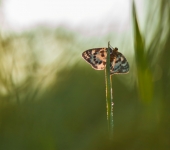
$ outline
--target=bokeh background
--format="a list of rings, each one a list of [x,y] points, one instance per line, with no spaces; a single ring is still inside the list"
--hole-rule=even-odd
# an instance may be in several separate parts
[[[152,149],[157,150],[170,150],[170,144],[170,45],[170,0],[137,0],[133,3],[131,0],[93,1],[88,0],[58,1],[51,0],[42,2],[37,0],[31,1],[1,0],[0,3],[0,150],[108,150],[148,150]],[[123,75],[113,75],[114,120],[114,131],[113,140],[109,140],[106,115],[105,82],[105,78],[104,71],[97,71],[92,69],[81,57],[81,53],[85,50],[96,47],[106,47],[109,40],[113,47],[118,47],[120,52],[125,55],[130,65],[130,70],[129,74]]]

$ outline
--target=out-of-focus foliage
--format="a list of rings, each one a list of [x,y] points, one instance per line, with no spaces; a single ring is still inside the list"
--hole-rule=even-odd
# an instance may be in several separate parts
[[[54,32],[49,29],[41,28],[35,31],[24,33],[20,35],[12,35],[3,37],[4,33],[0,38],[0,78],[1,82],[0,89],[0,94],[1,98],[0,103],[5,103],[9,101],[17,102],[19,103],[23,101],[34,101],[37,96],[48,87],[55,82],[57,74],[61,69],[67,66],[69,69],[75,62],[73,58],[74,55],[76,60],[79,57],[77,48],[82,49],[76,42],[78,37],[75,37],[72,32],[65,31],[61,28],[56,29]],[[67,42],[69,44],[64,45],[63,42]],[[66,51],[69,51],[69,55],[66,55]]]
[[[161,77],[161,72],[157,72],[158,66],[159,57],[164,49],[164,45],[169,35],[169,11],[170,13],[169,6],[169,1],[157,1],[157,3],[150,8],[150,13],[146,19],[148,19],[144,22],[146,23],[143,35],[139,28],[139,21],[138,21],[136,12],[134,4],[133,5],[133,20],[134,38],[135,58],[136,70],[138,89],[141,100],[146,103],[152,101],[154,97],[153,96],[153,92],[154,84],[153,80],[159,80]],[[150,7],[152,2],[148,2]],[[147,82],[147,87],[146,85]]]
[[[110,37],[111,45],[114,38],[109,35],[100,40],[93,37],[94,41],[81,36],[77,33],[71,32],[62,28],[53,29],[41,28],[19,34],[1,33],[0,40],[0,150],[11,150],[15,149],[20,150],[58,150],[101,150],[105,149],[134,150],[152,149],[157,150],[169,150],[170,146],[170,108],[170,66],[169,68],[170,61],[170,34],[169,30],[170,24],[170,4],[168,0],[154,0],[154,6],[152,2],[147,2],[146,16],[145,24],[141,27],[140,18],[136,15],[136,26],[138,23],[138,29],[132,28],[134,33],[140,32],[134,40],[138,46],[135,47],[135,55],[126,55],[131,52],[124,53],[130,63],[130,73],[126,75],[113,75],[113,81],[114,115],[114,132],[113,141],[109,140],[107,129],[105,91],[104,71],[95,71],[81,59],[81,53],[88,48],[107,46],[108,37]],[[149,77],[146,81],[145,74],[148,68]],[[134,43],[122,46],[126,48]],[[123,39],[132,43],[133,40]],[[142,50],[142,55],[137,51]],[[137,14],[139,10],[135,9]],[[135,21],[135,14],[133,18]],[[137,87],[135,84],[137,80]]]
[[[138,86],[138,90],[140,94],[142,101],[146,102],[150,102],[152,100],[153,96],[153,88],[152,73],[151,73],[147,58],[147,56],[145,48],[144,38],[142,36],[140,32],[138,23],[137,18],[135,6],[134,2],[133,5],[133,16],[134,34],[134,39],[135,57],[136,70]],[[147,82],[147,87],[146,85]]]

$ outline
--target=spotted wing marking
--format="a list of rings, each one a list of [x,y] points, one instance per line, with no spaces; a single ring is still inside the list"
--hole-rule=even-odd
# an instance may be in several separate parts
[[[90,64],[91,64],[92,67],[97,70],[104,70],[105,68],[106,62],[107,52],[107,48],[93,48],[95,49],[90,49],[85,51],[85,52],[82,53],[82,57]]]
[[[113,56],[113,60],[111,60],[111,64],[110,71],[111,74],[124,74],[129,72],[129,64],[128,62],[122,53],[118,52],[118,48],[117,51],[115,51],[116,47],[113,51],[112,55],[111,53],[111,59]]]
[[[82,53],[82,56],[92,67],[93,68],[97,70],[104,70],[106,65],[106,61],[107,53],[108,48],[95,48],[87,50]],[[119,52],[118,53],[118,48],[114,48],[110,46],[110,71],[111,75],[116,74],[121,74],[128,73],[129,71],[129,65],[124,55]]]

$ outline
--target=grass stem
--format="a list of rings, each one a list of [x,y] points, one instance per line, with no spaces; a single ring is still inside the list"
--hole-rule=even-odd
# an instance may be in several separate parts
[[[106,100],[107,116],[108,125],[109,135],[110,139],[113,139],[113,128],[114,124],[113,119],[113,107],[114,103],[113,102],[112,87],[112,78],[110,74],[110,42],[108,42],[107,58],[106,63],[105,75],[106,87]]]

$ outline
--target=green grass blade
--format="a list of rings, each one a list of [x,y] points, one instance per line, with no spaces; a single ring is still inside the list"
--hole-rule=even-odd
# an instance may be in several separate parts
[[[138,23],[137,19],[136,10],[134,2],[133,3],[133,18],[134,36],[134,42],[135,56],[136,68],[137,74],[137,78],[139,93],[141,100],[145,103],[151,102],[151,101],[153,97],[153,89],[152,74],[149,68],[149,66],[147,58],[147,53],[146,53],[144,40],[140,32]]]
[[[110,49],[109,51],[110,47],[110,42],[108,42],[107,60],[106,63],[105,75],[106,87],[106,101],[107,115],[108,127],[110,138],[111,140],[113,137],[113,125],[114,127],[113,120],[113,103],[112,88],[112,84],[110,72]]]

